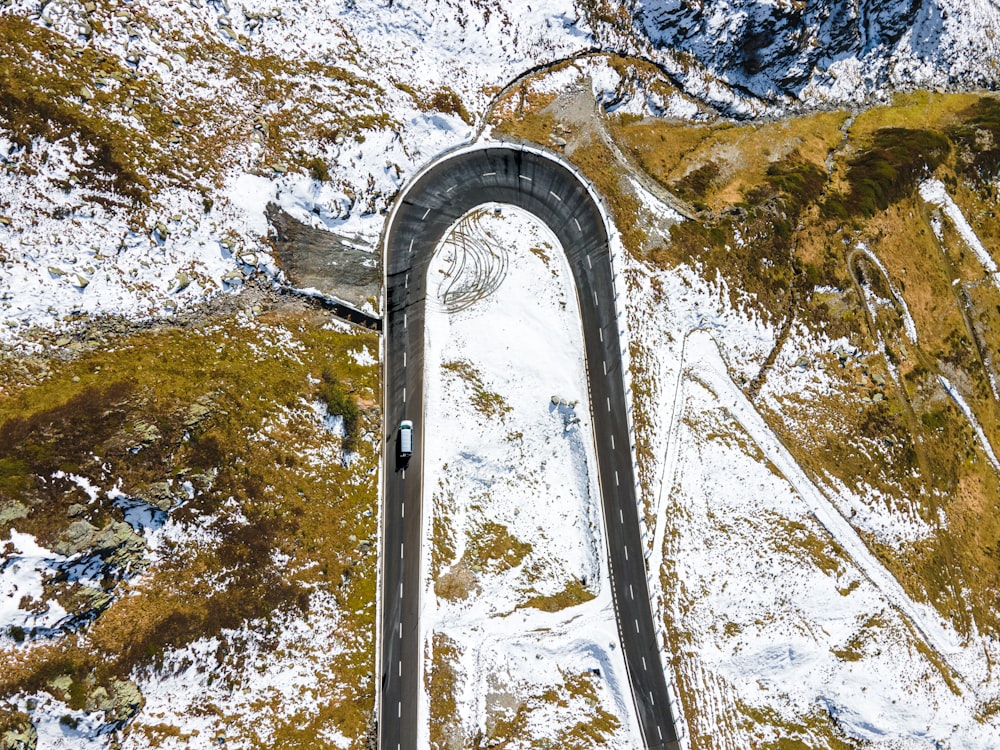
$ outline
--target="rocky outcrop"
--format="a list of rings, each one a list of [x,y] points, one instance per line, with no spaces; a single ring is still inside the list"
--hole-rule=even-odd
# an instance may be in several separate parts
[[[766,3],[749,0],[637,0],[633,5],[636,31],[657,48],[686,53],[739,90],[767,100],[800,96],[811,87],[847,95],[861,91],[870,93],[888,85],[988,85],[996,82],[995,62],[1000,56],[1000,49],[987,31],[998,22],[998,8],[984,0],[895,0],[887,3],[874,0],[837,0],[833,2],[778,0]],[[836,80],[851,75],[854,81]]]
[[[0,750],[36,750],[38,736],[35,728],[26,714],[17,712],[0,716]]]
[[[359,308],[378,296],[381,274],[377,249],[366,246],[363,240],[340,235],[330,230],[318,228],[302,223],[273,203],[267,206],[267,217],[275,233],[271,242],[280,265],[292,286],[300,288],[310,288]]]
[[[101,728],[102,733],[113,731],[121,728],[137,715],[144,703],[143,697],[136,684],[130,680],[114,680],[110,686],[110,690],[103,686],[98,686],[88,694],[86,708],[88,712],[103,711],[106,724]]]

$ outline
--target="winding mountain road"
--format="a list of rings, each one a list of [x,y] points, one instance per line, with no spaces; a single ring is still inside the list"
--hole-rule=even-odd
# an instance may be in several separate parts
[[[540,151],[498,145],[468,148],[448,155],[420,173],[398,200],[390,217],[385,244],[385,441],[384,502],[382,519],[381,588],[377,702],[378,738],[380,750],[414,750],[417,746],[422,647],[418,617],[420,612],[423,475],[421,453],[424,432],[434,428],[423,420],[424,325],[427,267],[440,240],[455,222],[474,207],[491,202],[515,205],[532,213],[553,231],[567,256],[576,285],[581,314],[611,580],[618,628],[644,748],[678,750],[679,746],[655,634],[641,543],[609,239],[601,210],[585,184],[572,170]],[[414,457],[408,465],[398,458],[398,426],[404,418],[414,423]]]

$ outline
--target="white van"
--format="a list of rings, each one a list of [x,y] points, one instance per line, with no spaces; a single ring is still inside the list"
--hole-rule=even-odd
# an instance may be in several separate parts
[[[404,420],[400,422],[399,433],[399,454],[401,458],[408,458],[412,455],[413,449],[413,441],[412,437],[413,429],[413,424],[411,420]]]

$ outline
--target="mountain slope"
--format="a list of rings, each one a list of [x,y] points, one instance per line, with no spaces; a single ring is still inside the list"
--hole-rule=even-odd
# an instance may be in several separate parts
[[[950,88],[991,87],[997,83],[996,63],[1000,56],[996,31],[1000,26],[1000,8],[990,0],[897,0],[890,2],[839,0],[832,2],[778,0],[759,2],[752,0],[636,0],[627,6],[634,23],[631,29],[637,49],[645,51],[682,79],[706,77],[688,63],[692,60],[736,98],[758,98],[774,104],[804,103],[812,105],[824,101],[855,101],[883,95],[888,88],[941,86]],[[709,97],[726,98],[707,90]]]

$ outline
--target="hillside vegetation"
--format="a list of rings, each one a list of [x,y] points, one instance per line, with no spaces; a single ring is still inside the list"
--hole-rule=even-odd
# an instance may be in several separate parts
[[[261,300],[244,308],[218,310],[188,324],[101,337],[101,345],[81,339],[73,359],[52,361],[30,381],[19,367],[3,368],[5,397],[0,402],[0,535],[12,539],[4,553],[18,566],[12,533],[32,535],[39,544],[69,557],[51,554],[41,596],[24,595],[20,607],[41,616],[64,607],[66,614],[52,622],[27,617],[0,645],[0,733],[25,728],[25,697],[37,711],[56,700],[53,720],[96,727],[97,736],[125,729],[122,736],[139,747],[208,733],[256,747],[317,747],[318,738],[332,731],[363,743],[374,704],[374,652],[377,436],[379,388],[373,335],[345,331],[328,317],[298,304]],[[302,669],[306,675],[292,694],[284,693],[282,671]],[[195,694],[158,684],[180,674]],[[190,723],[190,711],[203,712],[212,719]],[[302,627],[313,628],[316,637],[303,637]],[[252,710],[267,719],[247,721]]]
[[[730,307],[773,332],[774,346],[756,362],[740,361],[720,343],[734,381],[809,476],[830,498],[849,493],[902,530],[915,522],[932,533],[913,536],[878,533],[850,510],[850,519],[869,548],[915,601],[931,604],[971,647],[1000,633],[1000,469],[993,446],[1000,445],[996,352],[1000,344],[1000,291],[994,260],[1000,237],[996,206],[1000,161],[1000,100],[989,94],[900,93],[891,104],[855,112],[831,110],[797,118],[750,124],[707,118],[702,124],[606,111],[589,120],[563,97],[527,80],[510,104],[497,107],[497,127],[509,136],[551,145],[557,135],[564,151],[604,193],[628,251],[655,281],[661,271],[690,272],[715,285]],[[662,426],[654,425],[650,377],[657,350],[669,341],[633,340],[639,473],[648,496],[658,487]],[[801,717],[802,724],[763,714],[736,724],[775,728],[823,747],[841,747],[847,739],[833,718]],[[690,209],[695,219],[656,223],[630,174],[641,173],[667,203]],[[675,662],[685,711],[696,718],[710,689],[690,679],[688,656]],[[826,385],[807,394],[788,390],[787,370],[812,372]],[[806,557],[829,571],[842,570],[827,542],[814,538]],[[695,747],[723,747],[723,740],[694,731]],[[819,356],[805,344],[813,338],[834,343]],[[671,647],[683,649],[690,635],[674,630]],[[991,698],[978,709],[988,717],[1000,708]],[[657,303],[670,308],[672,298],[654,293]],[[674,605],[689,598],[681,582]],[[950,685],[954,673],[942,664],[941,674]]]

